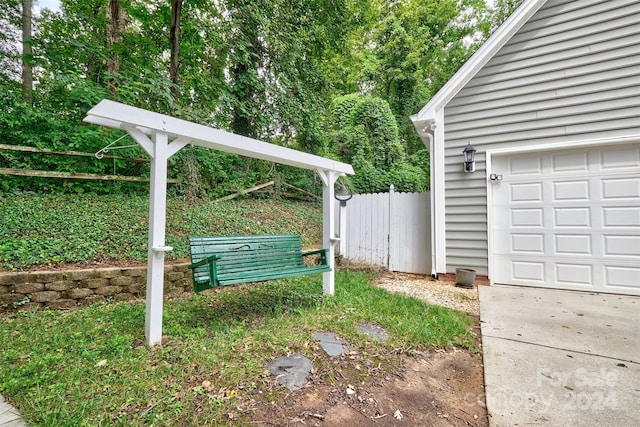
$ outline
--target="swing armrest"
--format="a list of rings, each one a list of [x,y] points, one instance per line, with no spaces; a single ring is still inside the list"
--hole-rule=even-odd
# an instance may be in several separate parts
[[[193,269],[207,264],[213,264],[217,259],[218,261],[221,257],[218,255],[213,255],[209,256],[189,265],[188,267],[189,269]]]

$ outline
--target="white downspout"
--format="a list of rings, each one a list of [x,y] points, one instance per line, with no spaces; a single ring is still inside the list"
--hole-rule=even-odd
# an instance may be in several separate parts
[[[433,159],[434,149],[434,135],[428,131],[434,132],[436,126],[433,122],[428,130],[425,126],[424,135],[428,137],[429,141],[430,167],[430,232],[431,254],[431,263],[432,267],[431,272],[431,277],[437,280],[438,276],[436,269],[436,263],[435,220],[435,201],[434,192],[431,186],[433,185],[435,176]]]

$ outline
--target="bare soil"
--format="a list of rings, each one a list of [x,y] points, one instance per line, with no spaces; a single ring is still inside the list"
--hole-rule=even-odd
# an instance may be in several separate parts
[[[377,285],[423,298],[439,299],[449,306],[455,306],[454,301],[460,300],[460,309],[471,313],[473,331],[476,338],[476,352],[458,348],[443,351],[403,353],[401,349],[382,357],[388,369],[380,368],[380,355],[370,355],[353,352],[341,356],[312,372],[309,382],[302,389],[270,401],[262,395],[244,404],[249,406],[237,408],[246,415],[250,413],[251,425],[264,426],[397,426],[488,426],[487,412],[484,403],[484,383],[479,322],[476,289],[468,290],[451,289],[455,285],[433,281],[423,276],[386,273],[378,281]],[[280,387],[271,379],[273,389]],[[462,291],[463,298],[458,298]]]

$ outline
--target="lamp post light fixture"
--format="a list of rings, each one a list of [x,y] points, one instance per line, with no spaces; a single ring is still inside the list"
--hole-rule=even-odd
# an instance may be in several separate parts
[[[346,207],[346,205],[347,201],[351,199],[353,195],[348,193],[346,186],[342,183],[340,183],[340,194],[336,193],[334,196],[336,200],[340,201],[340,206],[342,207]]]
[[[340,192],[334,194],[335,199],[340,202],[339,217],[339,232],[337,241],[339,242],[339,251],[341,263],[346,261],[347,247],[347,226],[346,222],[347,214],[347,201],[351,199],[354,196],[348,192],[346,186],[342,183],[340,183]]]
[[[474,157],[477,150],[472,146],[471,146],[470,141],[467,146],[464,148],[463,153],[465,161],[464,162],[464,172],[475,172],[475,164]]]

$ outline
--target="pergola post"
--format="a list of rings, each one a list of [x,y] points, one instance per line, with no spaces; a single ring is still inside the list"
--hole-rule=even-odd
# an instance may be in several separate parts
[[[323,293],[329,295],[334,295],[335,289],[335,246],[340,240],[336,237],[335,228],[335,194],[334,185],[340,174],[334,171],[328,170],[317,170],[323,182],[323,247],[328,249],[327,254],[327,262],[332,271],[323,273]]]
[[[167,164],[170,157],[185,146],[188,142],[178,139],[169,144],[168,134],[161,132],[152,133],[153,142],[142,132],[132,127],[127,131],[145,150],[151,158],[150,172],[149,215],[148,260],[146,295],[145,326],[145,335],[147,343],[150,346],[161,343],[162,335],[163,294],[164,288],[164,253],[174,248],[165,245],[166,215]]]

